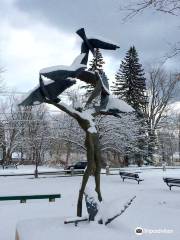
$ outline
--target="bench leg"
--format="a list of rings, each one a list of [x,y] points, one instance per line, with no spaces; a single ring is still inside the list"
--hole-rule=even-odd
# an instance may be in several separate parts
[[[126,178],[123,178],[123,183],[125,179]]]
[[[141,181],[138,181],[138,185],[139,183]]]
[[[167,183],[166,183],[169,188],[170,191],[172,186]]]
[[[49,198],[49,202],[55,202],[55,198]]]
[[[20,203],[26,203],[26,199],[22,199],[21,198]]]

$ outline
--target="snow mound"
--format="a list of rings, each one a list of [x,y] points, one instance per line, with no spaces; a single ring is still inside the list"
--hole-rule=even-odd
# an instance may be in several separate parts
[[[41,240],[39,239],[48,240],[73,239],[75,240],[82,239],[90,240],[94,239],[103,240],[107,240],[111,239],[118,240],[121,234],[121,228],[119,229],[108,228],[95,222],[90,223],[86,222],[84,224],[82,223],[77,227],[74,226],[74,224],[64,224],[64,219],[60,218],[45,218],[39,219],[41,218],[37,219],[36,219],[20,221],[17,225],[16,230],[16,240]]]

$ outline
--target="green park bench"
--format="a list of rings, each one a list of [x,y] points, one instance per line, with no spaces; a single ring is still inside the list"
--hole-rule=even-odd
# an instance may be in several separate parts
[[[49,199],[49,202],[55,202],[56,197],[57,198],[61,198],[61,195],[59,194],[46,194],[44,195],[31,195],[15,196],[0,196],[0,201],[7,201],[16,200],[20,200],[20,203],[26,203],[26,200],[30,200],[45,199]]]

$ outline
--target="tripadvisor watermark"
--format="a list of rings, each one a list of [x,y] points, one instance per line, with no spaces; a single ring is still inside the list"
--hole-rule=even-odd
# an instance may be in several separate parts
[[[135,233],[136,235],[151,234],[171,234],[175,231],[172,229],[165,229],[167,228],[159,229],[151,229],[138,227],[135,229]]]

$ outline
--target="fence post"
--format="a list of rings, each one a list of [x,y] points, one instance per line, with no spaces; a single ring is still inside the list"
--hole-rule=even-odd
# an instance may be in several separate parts
[[[166,171],[166,165],[165,161],[162,165],[163,172],[164,171]]]
[[[70,168],[71,174],[71,176],[74,176],[74,167],[72,167]]]
[[[109,175],[110,174],[110,170],[108,164],[106,167],[106,175]]]
[[[38,169],[36,168],[34,172],[34,177],[37,178],[38,178]]]

